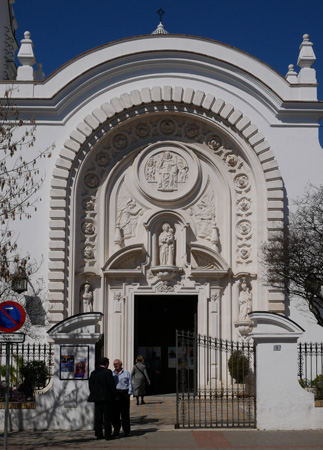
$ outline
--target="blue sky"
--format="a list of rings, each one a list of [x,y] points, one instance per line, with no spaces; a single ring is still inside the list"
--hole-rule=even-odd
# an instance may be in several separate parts
[[[245,51],[267,63],[285,77],[289,64],[296,64],[303,33],[308,33],[313,44],[317,59],[315,65],[318,81],[322,83],[319,89],[319,99],[323,100],[323,0],[312,0],[308,2],[301,0],[273,0],[269,1],[251,0],[212,1],[208,0],[139,0],[135,1],[125,0],[16,0],[14,7],[18,23],[17,38],[19,42],[26,30],[31,32],[37,62],[41,62],[46,76],[64,63],[85,51],[108,42],[136,35],[150,34],[160,22],[156,12],[161,6],[165,11],[163,22],[166,29],[171,33],[201,36],[220,41]]]

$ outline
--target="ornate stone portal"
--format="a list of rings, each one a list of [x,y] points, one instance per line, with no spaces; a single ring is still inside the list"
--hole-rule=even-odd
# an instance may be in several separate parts
[[[82,238],[75,246],[81,255],[75,259],[80,279],[90,272],[96,275],[93,287],[97,295],[101,292],[102,309],[107,313],[105,325],[108,350],[112,354],[126,352],[126,358],[133,358],[133,346],[125,347],[123,342],[133,342],[133,328],[135,296],[155,294],[198,295],[198,332],[226,339],[243,338],[250,332],[245,328],[251,301],[248,297],[256,280],[257,266],[255,238],[260,217],[255,216],[257,197],[253,172],[243,150],[243,141],[238,145],[223,127],[211,125],[208,121],[183,120],[182,116],[168,113],[166,121],[163,114],[134,119],[125,127],[119,126],[115,133],[110,133],[95,146],[82,166],[79,209]],[[237,281],[242,273],[252,275],[246,291],[242,282],[236,290]],[[241,328],[236,327],[236,318]]]

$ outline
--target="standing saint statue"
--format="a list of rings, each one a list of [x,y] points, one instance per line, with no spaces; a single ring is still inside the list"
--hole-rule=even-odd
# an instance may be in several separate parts
[[[91,289],[91,285],[86,281],[86,282],[84,286],[84,292],[82,297],[83,303],[83,312],[93,312],[93,293]]]
[[[245,321],[249,320],[248,315],[251,311],[252,303],[252,295],[250,290],[247,284],[246,277],[243,277],[241,281],[240,287],[239,302],[239,321]]]
[[[162,230],[159,237],[159,249],[160,265],[167,266],[174,266],[174,231],[167,222],[162,226]]]

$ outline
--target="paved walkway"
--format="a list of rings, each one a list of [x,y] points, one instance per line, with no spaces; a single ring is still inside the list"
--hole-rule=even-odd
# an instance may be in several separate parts
[[[96,440],[92,431],[46,431],[42,432],[34,431],[10,432],[8,436],[8,450],[60,450],[66,449],[73,450],[119,449],[150,450],[180,450],[215,449],[220,450],[224,449],[277,450],[300,450],[323,449],[323,431],[272,431],[263,431],[242,429],[188,430],[174,430],[175,416],[175,396],[169,395],[167,396],[145,397],[146,404],[137,406],[134,400],[131,401],[131,416],[132,428],[131,435],[127,438],[121,433],[120,438],[114,441]],[[3,448],[3,436],[0,436],[0,450]]]

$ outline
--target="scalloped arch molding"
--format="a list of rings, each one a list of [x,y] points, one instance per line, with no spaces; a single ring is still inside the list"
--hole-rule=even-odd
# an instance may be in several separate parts
[[[284,217],[281,202],[276,202],[283,199],[283,183],[274,154],[264,136],[258,129],[242,112],[223,100],[201,91],[188,88],[165,86],[132,91],[103,104],[88,115],[84,119],[69,136],[60,152],[53,173],[51,184],[51,192],[49,274],[49,297],[52,303],[53,322],[64,319],[65,265],[65,253],[67,222],[66,209],[67,201],[69,172],[77,155],[85,141],[108,120],[130,108],[157,103],[179,103],[201,108],[214,114],[229,123],[231,127],[237,131],[254,150],[262,166],[265,177],[267,190],[267,229],[275,229],[282,226]],[[268,299],[270,303],[270,293]]]

